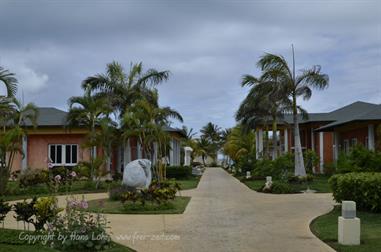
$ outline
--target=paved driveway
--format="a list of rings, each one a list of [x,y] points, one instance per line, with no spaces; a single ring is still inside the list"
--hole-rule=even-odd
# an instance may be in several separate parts
[[[194,252],[211,251],[289,251],[296,252],[331,251],[333,250],[315,237],[309,230],[309,221],[315,217],[331,210],[333,205],[331,194],[309,194],[277,195],[257,193],[251,190],[220,168],[208,168],[202,178],[197,189],[184,191],[182,195],[190,195],[192,198],[184,214],[180,215],[107,215],[112,227],[113,239],[118,242],[140,251],[190,251]],[[101,198],[107,196],[104,194],[86,195],[87,199]]]

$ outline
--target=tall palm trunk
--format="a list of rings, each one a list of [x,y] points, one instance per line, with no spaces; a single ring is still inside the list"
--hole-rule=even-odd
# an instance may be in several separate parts
[[[298,120],[297,114],[296,99],[296,95],[293,95],[293,114],[294,134],[294,144],[295,156],[295,175],[298,176],[306,176],[306,173],[304,163],[302,150],[300,138],[300,134]]]

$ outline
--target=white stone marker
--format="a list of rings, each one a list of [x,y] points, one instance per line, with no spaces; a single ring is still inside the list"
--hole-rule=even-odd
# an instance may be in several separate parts
[[[343,245],[360,245],[360,219],[356,217],[356,203],[353,201],[342,201],[342,216],[338,216],[338,242]]]
[[[248,171],[246,173],[246,179],[250,179],[251,177],[251,173],[252,172]]]
[[[266,182],[272,182],[272,177],[271,176],[267,176],[266,178]]]

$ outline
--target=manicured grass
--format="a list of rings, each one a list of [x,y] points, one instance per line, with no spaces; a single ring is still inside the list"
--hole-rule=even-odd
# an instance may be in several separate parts
[[[381,213],[377,214],[373,213],[358,211],[357,214],[361,221],[361,245],[355,246],[347,246],[341,245],[337,243],[338,235],[338,218],[341,214],[341,207],[334,207],[336,208],[329,213],[321,216],[317,218],[311,223],[310,227],[313,233],[318,237],[336,250],[344,252],[375,252],[381,251]]]
[[[198,184],[200,180],[200,177],[196,176],[193,176],[187,179],[176,179],[176,182],[180,184],[181,188],[181,190],[185,190],[197,188]]]
[[[28,232],[27,231],[7,229],[0,229],[0,251],[15,252],[52,252],[57,250],[48,247],[41,244],[28,244],[28,241],[19,239],[20,232]],[[119,244],[113,242],[113,247],[109,249],[102,251],[109,252],[131,252],[136,251],[129,248]],[[29,232],[27,233],[33,234],[33,232]],[[23,234],[25,238],[25,233]]]
[[[7,201],[31,198],[35,196],[47,196],[52,195],[48,187],[44,184],[40,184],[32,186],[25,188],[20,188],[18,182],[10,181],[8,184],[8,191],[7,195],[1,196],[0,197]],[[122,181],[105,182],[101,182],[97,189],[95,185],[95,182],[91,181],[75,181],[70,188],[65,185],[59,187],[58,195],[63,195],[68,193],[81,194],[91,193],[106,192],[112,187],[120,184]]]
[[[290,183],[293,192],[300,192],[305,190],[309,187],[310,190],[316,190],[317,193],[328,193],[332,192],[329,186],[328,181],[329,178],[326,176],[315,176],[312,182],[305,183],[299,184]],[[261,187],[265,184],[265,180],[244,180],[243,183],[247,185],[250,189],[257,191],[261,189]],[[238,179],[240,179],[239,176]]]
[[[123,204],[119,201],[112,201],[108,199],[101,199],[89,201],[89,207],[86,211],[93,212],[97,212],[113,214],[182,214],[185,210],[190,200],[190,197],[178,196],[173,200],[165,204],[159,205],[149,202],[147,202],[144,206],[139,203],[135,203],[129,202]]]

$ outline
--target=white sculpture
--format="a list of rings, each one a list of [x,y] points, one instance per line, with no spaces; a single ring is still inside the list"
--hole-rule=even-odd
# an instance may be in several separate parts
[[[151,182],[152,178],[151,165],[151,161],[147,159],[137,159],[127,164],[123,172],[123,179],[122,184],[128,186],[128,187],[139,188],[148,188]]]

